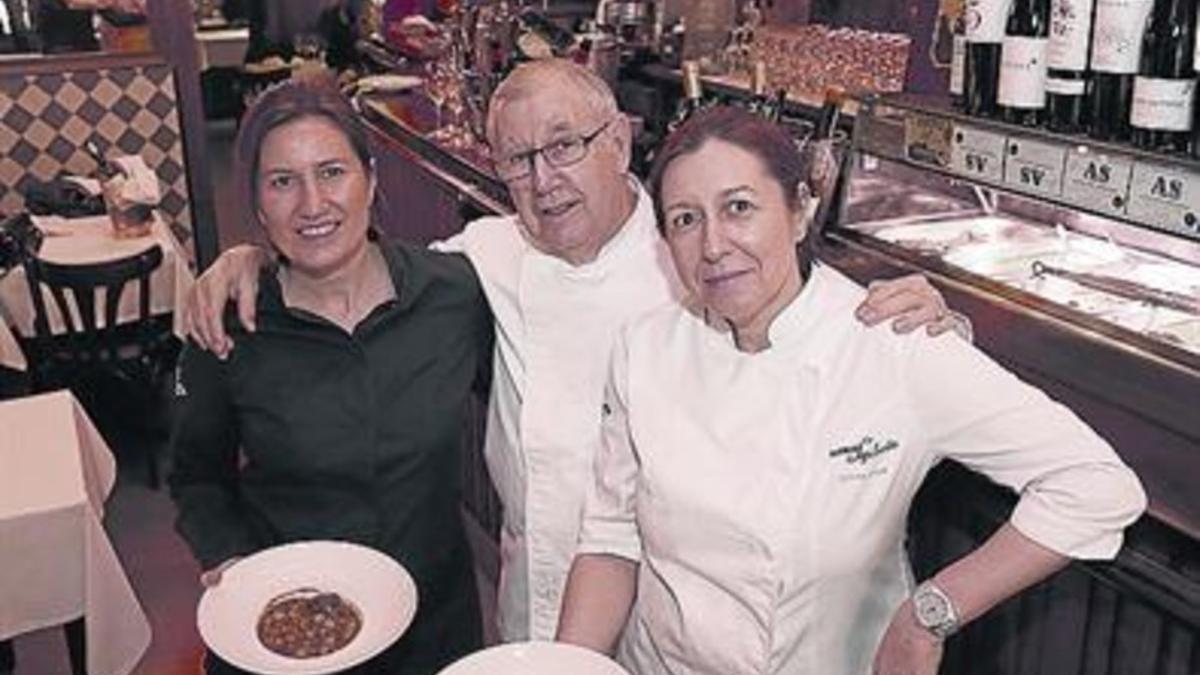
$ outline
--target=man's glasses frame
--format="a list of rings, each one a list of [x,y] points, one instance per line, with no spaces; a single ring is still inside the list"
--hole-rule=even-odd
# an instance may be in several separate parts
[[[493,169],[501,180],[509,182],[519,181],[531,177],[534,171],[535,157],[539,155],[552,167],[563,168],[573,165],[583,160],[587,155],[591,144],[606,130],[610,127],[614,120],[610,118],[595,130],[587,134],[562,138],[543,145],[514,155],[493,160]]]

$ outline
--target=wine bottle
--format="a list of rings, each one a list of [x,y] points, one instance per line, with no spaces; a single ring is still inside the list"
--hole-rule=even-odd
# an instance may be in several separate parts
[[[1036,127],[1041,124],[1045,108],[1045,88],[1047,71],[1046,56],[1048,42],[1049,14],[1049,0],[1015,0],[1006,27],[1006,31],[1002,47],[1001,70],[998,91],[998,101],[1004,119],[1010,123]]]
[[[1091,53],[1092,81],[1091,85],[1089,135],[1102,140],[1128,140],[1130,134],[1129,117],[1134,77],[1138,69],[1142,34],[1152,6],[1152,0],[1097,0],[1095,10],[1095,23]]]
[[[969,0],[964,10],[967,44],[964,85],[967,112],[976,115],[994,115],[996,111],[997,94],[1000,70],[1001,47],[1005,30],[1005,22],[1011,0]]]
[[[807,144],[810,155],[810,174],[809,183],[814,199],[812,221],[818,229],[833,223],[837,216],[835,205],[841,201],[841,196],[846,187],[845,176],[842,171],[843,148],[839,148],[835,139],[842,108],[846,95],[845,91],[838,87],[831,87],[826,90],[823,104],[818,116],[814,130]]]
[[[948,88],[952,105],[962,110],[965,106],[964,83],[965,75],[967,45],[965,27],[965,16],[961,13],[954,21],[952,33],[952,52]]]
[[[699,61],[687,60],[682,63],[683,89],[683,97],[679,102],[675,112],[671,120],[668,124],[668,131],[672,131],[680,126],[690,117],[704,107],[704,97],[700,74]]]
[[[831,86],[825,92],[823,105],[818,115],[812,138],[816,140],[829,140],[833,138],[837,129],[843,103],[846,97],[846,91],[839,87]]]
[[[749,109],[756,114],[760,113],[764,106],[768,105],[770,100],[767,87],[767,75],[766,62],[757,59],[754,63],[751,78],[751,98],[748,104]]]
[[[1152,150],[1186,152],[1191,133],[1196,78],[1193,68],[1193,55],[1195,47],[1196,0],[1156,0],[1142,41],[1139,68],[1134,84],[1131,115],[1132,137],[1136,146]]]
[[[775,95],[766,102],[759,111],[761,116],[772,122],[780,122],[786,105],[787,92],[786,88],[781,87],[776,90]]]
[[[90,139],[85,142],[84,147],[85,151],[97,165],[96,174],[96,178],[102,183],[106,182],[123,173],[116,164],[108,159],[100,148],[98,142],[94,139]]]
[[[1050,12],[1050,33],[1047,52],[1046,111],[1047,124],[1051,130],[1064,133],[1078,133],[1084,129],[1087,121],[1086,94],[1089,79],[1088,66],[1088,54],[1093,23],[1094,0],[1052,0]]]
[[[1200,105],[1194,105],[1193,124],[1192,137],[1193,135],[1191,151],[1194,157],[1200,158]],[[1193,67],[1195,72],[1200,76],[1200,12],[1197,12],[1197,20],[1195,29],[1195,47],[1193,55]]]

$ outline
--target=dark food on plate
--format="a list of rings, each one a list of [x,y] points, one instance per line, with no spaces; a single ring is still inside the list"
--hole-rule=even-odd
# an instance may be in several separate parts
[[[327,655],[347,645],[359,632],[362,622],[358,609],[336,593],[324,593],[312,588],[302,588],[275,597],[267,605],[260,617],[257,626],[257,634],[261,643],[272,652],[292,658],[312,658]]]

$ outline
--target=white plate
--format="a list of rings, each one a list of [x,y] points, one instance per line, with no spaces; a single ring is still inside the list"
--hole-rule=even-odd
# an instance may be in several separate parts
[[[467,656],[441,671],[439,675],[628,675],[627,671],[610,659],[593,651],[568,644],[551,642],[526,642],[502,644]]]
[[[224,572],[220,584],[205,591],[197,609],[197,624],[203,641],[220,657],[239,668],[268,675],[298,674],[313,675],[343,670],[372,658],[393,643],[410,624],[417,607],[417,589],[409,573],[392,558],[371,548],[345,542],[329,541],[309,541],[284,545],[264,550],[239,561]],[[294,659],[271,652],[257,638],[257,622],[264,608],[273,598],[293,590],[307,587],[336,593],[359,609],[363,622],[360,631],[349,644],[330,654],[316,658]]]
[[[420,86],[423,80],[418,76],[394,74],[381,74],[362,77],[356,83],[357,90],[362,93],[377,92],[390,93],[402,92]]]

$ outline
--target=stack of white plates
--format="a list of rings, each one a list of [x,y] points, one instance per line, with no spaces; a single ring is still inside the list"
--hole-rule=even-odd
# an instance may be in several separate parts
[[[610,659],[593,651],[568,644],[549,642],[525,642],[504,644],[469,655],[441,671],[439,675],[628,675],[627,671]]]

